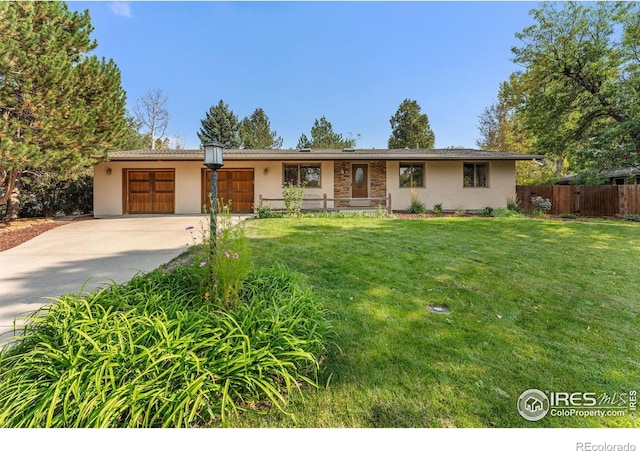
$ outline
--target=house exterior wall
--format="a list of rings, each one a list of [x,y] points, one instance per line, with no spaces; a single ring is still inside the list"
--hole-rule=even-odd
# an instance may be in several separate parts
[[[98,164],[94,168],[94,216],[99,217],[118,215],[123,215],[123,169],[175,169],[175,214],[195,214],[200,213],[201,207],[200,203],[201,197],[201,178],[200,171],[203,166],[201,162],[181,161],[112,161]],[[107,169],[111,169],[111,173],[107,174]]]
[[[416,189],[419,199],[430,210],[437,203],[442,203],[445,210],[461,208],[468,210],[478,210],[488,206],[495,208],[505,207],[507,197],[515,192],[515,162],[511,160],[489,160],[488,188],[463,188],[463,161],[425,161],[425,187]],[[175,214],[199,214],[201,210],[201,176],[203,165],[200,161],[111,161],[96,165],[94,169],[94,216],[99,217],[123,214],[123,169],[175,169]],[[393,210],[406,210],[411,204],[411,188],[400,188],[399,161],[367,160],[369,167],[370,197],[384,197],[391,193]],[[321,188],[306,188],[305,197],[320,199],[303,204],[304,208],[321,208],[323,194],[330,198],[351,198],[351,161],[321,161]],[[254,169],[254,203],[258,204],[260,194],[264,198],[282,198],[284,161],[226,161],[223,169]],[[273,208],[284,208],[283,201],[268,201]],[[333,202],[329,202],[327,207],[334,208]],[[107,169],[111,169],[111,173],[107,175]]]
[[[123,215],[123,169],[175,169],[175,214],[201,214],[202,171],[204,167],[201,161],[112,161],[98,164],[94,168],[94,216],[99,217]],[[282,198],[284,162],[280,161],[225,161],[223,169],[254,169],[254,203],[258,204],[260,195],[265,198]],[[321,165],[321,188],[306,188],[305,196],[321,199],[325,193],[329,198],[333,197],[334,175],[333,161],[323,161]],[[268,203],[275,208],[285,208],[282,201]],[[321,207],[321,202],[311,202],[304,206],[310,208]],[[111,169],[111,173],[107,175],[107,169]],[[334,207],[330,202],[329,207]]]
[[[463,187],[463,161],[425,161],[425,188],[415,188],[418,198],[428,209],[432,209],[436,203],[441,203],[444,210],[454,210],[461,208],[468,210],[479,210],[485,207],[500,208],[506,207],[506,197],[515,193],[515,162],[511,160],[488,160],[489,168],[488,187],[468,188]],[[399,161],[387,161],[387,191],[392,195],[392,209],[397,210],[407,210],[411,203],[411,188],[400,188]]]
[[[292,161],[263,161],[252,163],[256,167],[255,172],[255,200],[256,206],[259,202],[260,195],[266,199],[281,199],[284,180],[284,165],[287,163],[296,164],[300,162]],[[320,200],[316,201],[307,201],[303,203],[303,208],[322,208],[321,198],[326,194],[328,198],[333,198],[334,182],[334,161],[328,161],[316,162],[310,161],[304,163],[319,163],[321,167],[320,171],[321,177],[320,188],[305,188],[305,198],[316,198]],[[284,202],[280,201],[273,201],[269,200],[264,202],[275,209],[285,209]],[[254,167],[244,162],[230,162],[230,167]],[[331,208],[333,206],[331,202],[327,205]],[[267,174],[263,174],[265,169],[267,169]]]

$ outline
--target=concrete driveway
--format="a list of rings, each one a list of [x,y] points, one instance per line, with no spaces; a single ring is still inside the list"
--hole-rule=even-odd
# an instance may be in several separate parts
[[[78,292],[86,281],[84,291],[90,291],[113,280],[118,283],[126,282],[139,272],[149,272],[179,255],[191,245],[202,240],[202,229],[208,230],[207,215],[133,216],[79,221],[50,230],[14,248],[0,252],[0,345],[6,343],[13,333],[15,319],[21,319],[51,301],[43,298]],[[186,230],[191,225],[194,230]],[[17,321],[19,327],[23,322]]]

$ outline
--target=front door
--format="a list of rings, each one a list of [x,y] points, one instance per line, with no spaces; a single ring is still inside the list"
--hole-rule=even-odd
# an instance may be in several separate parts
[[[355,200],[351,202],[353,206],[364,206],[363,202],[367,202],[365,199],[369,198],[368,186],[369,188],[368,171],[368,164],[352,164],[352,190],[351,197]],[[361,201],[356,199],[364,199]]]

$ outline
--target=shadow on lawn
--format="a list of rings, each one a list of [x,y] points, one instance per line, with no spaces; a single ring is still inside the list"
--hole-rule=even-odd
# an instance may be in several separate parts
[[[603,332],[610,335],[585,335],[597,312],[598,305],[577,306],[571,295],[575,281],[562,279],[563,271],[580,274],[585,259],[598,256],[603,247],[624,253],[630,258],[638,244],[637,228],[621,227],[617,224],[563,223],[524,220],[502,221],[491,219],[448,218],[422,221],[393,220],[354,220],[337,223],[293,220],[278,230],[278,236],[269,236],[268,226],[264,237],[249,236],[261,265],[283,260],[290,268],[306,273],[330,309],[338,313],[336,327],[341,354],[333,353],[323,374],[333,374],[330,387],[333,392],[357,393],[362,416],[374,427],[505,427],[547,427],[551,424],[571,427],[589,424],[579,419],[548,419],[532,424],[521,418],[515,408],[517,397],[527,388],[572,389],[585,384],[586,372],[609,372],[608,351],[616,330]],[[587,389],[616,389],[624,380],[598,378]],[[563,250],[579,253],[583,259],[557,257],[554,261],[540,260],[541,256]],[[428,304],[446,304],[453,310],[451,315],[438,315],[428,312]],[[616,313],[606,320],[612,325],[628,322],[628,315]],[[608,276],[600,282],[614,285],[616,279]],[[634,268],[619,269],[625,275]],[[587,275],[581,283],[592,283]],[[554,264],[562,267],[553,273]]]

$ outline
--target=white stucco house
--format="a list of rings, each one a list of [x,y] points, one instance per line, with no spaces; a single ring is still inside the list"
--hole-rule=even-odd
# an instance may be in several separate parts
[[[515,161],[531,160],[540,156],[466,149],[289,149],[264,149],[260,150],[224,149],[224,165],[219,171],[218,196],[225,202],[231,200],[232,212],[251,213],[262,198],[282,198],[282,186],[290,180],[301,180],[306,184],[305,197],[316,199],[328,198],[328,208],[375,205],[379,198],[392,198],[392,210],[405,210],[410,206],[412,190],[428,209],[439,203],[447,210],[459,209],[478,210],[487,207],[505,207],[507,198],[515,193]],[[94,216],[99,217],[132,214],[199,214],[208,202],[210,172],[203,166],[203,150],[145,150],[110,152],[107,161],[97,164],[94,169]],[[276,200],[273,207],[280,208]]]

